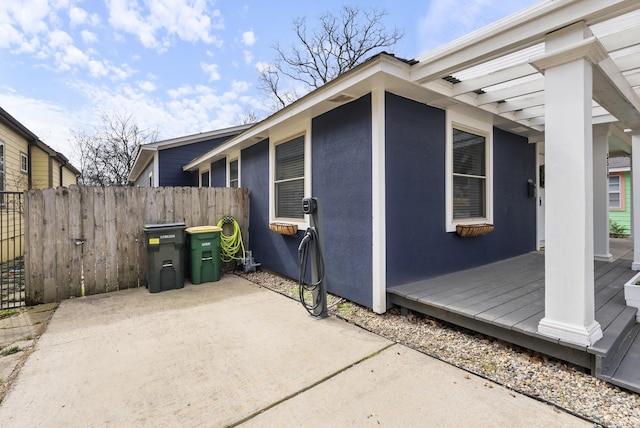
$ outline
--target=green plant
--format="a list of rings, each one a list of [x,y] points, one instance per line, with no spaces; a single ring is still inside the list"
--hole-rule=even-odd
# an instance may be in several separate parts
[[[345,302],[347,303],[342,303],[337,306],[337,312],[339,313],[343,316],[348,317],[354,315],[356,310],[355,306],[351,303],[349,302]]]
[[[626,227],[620,224],[616,221],[614,220],[610,220],[609,225],[609,230],[610,236],[615,237],[622,237],[626,235]]]
[[[19,347],[14,345],[15,346],[13,346],[3,349],[0,351],[0,355],[3,356],[7,356],[16,353],[20,351],[20,349]]]
[[[0,319],[3,319],[11,317],[19,314],[19,310],[15,309],[6,309],[8,310],[4,310],[0,311]]]

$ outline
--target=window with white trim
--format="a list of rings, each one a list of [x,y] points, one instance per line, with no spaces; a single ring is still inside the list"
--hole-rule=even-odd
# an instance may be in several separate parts
[[[238,188],[239,186],[239,163],[238,159],[236,159],[229,162],[229,187],[234,188]]]
[[[625,211],[624,198],[624,181],[622,173],[610,173],[608,186],[609,192],[609,210],[618,210]]]
[[[20,155],[20,169],[21,173],[28,173],[28,158],[27,154],[21,152]]]
[[[493,143],[493,127],[491,115],[481,113],[451,109],[447,111],[445,196],[446,200],[446,231],[455,233],[457,225],[488,223],[493,224],[493,181],[492,177],[493,165],[492,157]]]
[[[275,146],[275,174],[274,179],[275,211],[275,217],[279,218],[298,219],[304,219],[301,202],[304,196],[305,186],[305,139],[303,135]]]
[[[487,193],[486,140],[484,136],[475,134],[461,129],[453,128],[453,146],[452,150],[453,170],[453,217],[454,221],[458,219],[483,219],[487,217]]]

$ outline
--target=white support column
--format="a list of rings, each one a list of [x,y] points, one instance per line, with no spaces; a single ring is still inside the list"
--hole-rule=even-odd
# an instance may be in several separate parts
[[[632,136],[631,177],[632,181],[631,185],[632,213],[632,222],[634,249],[634,259],[632,265],[632,270],[640,271],[640,234],[635,229],[636,227],[640,227],[640,195],[638,195],[640,188],[640,129],[638,129],[633,131]]]
[[[593,144],[593,194],[594,216],[594,256],[595,260],[606,261],[611,261],[613,258],[610,252],[609,237],[609,216],[608,193],[608,167],[607,163],[608,155],[608,147],[609,125],[599,125],[594,127]]]
[[[566,46],[578,44],[591,35],[589,30],[584,23],[577,23],[546,36],[546,54],[532,62],[545,73],[545,184],[546,203],[545,284],[545,316],[539,323],[538,332],[565,342],[586,346],[593,344],[602,337],[601,327],[595,319],[593,223],[593,158],[592,113],[593,74],[592,65],[597,59],[591,57],[602,53],[597,46],[567,52]]]
[[[372,262],[372,310],[377,313],[384,313],[386,309],[386,210],[385,139],[385,90],[375,88],[372,92]]]

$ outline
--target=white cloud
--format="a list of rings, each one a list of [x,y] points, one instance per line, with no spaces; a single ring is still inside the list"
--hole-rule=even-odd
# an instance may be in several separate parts
[[[273,64],[268,63],[259,61],[255,65],[255,66],[259,73],[262,73],[273,69]]]
[[[76,7],[71,7],[69,10],[69,19],[71,27],[74,27],[85,23],[88,17],[88,13],[83,9]]]
[[[243,52],[246,65],[247,64],[251,64],[251,63],[253,60],[253,55],[250,51],[244,50]]]
[[[216,81],[221,79],[221,76],[219,72],[219,66],[216,64],[200,63],[201,67],[203,71],[209,75],[209,81]]]
[[[256,41],[256,39],[255,35],[253,31],[247,31],[242,34],[242,41],[245,45],[250,47],[254,45]]]
[[[70,129],[74,129],[81,120],[84,114],[82,111],[70,112],[63,107],[45,100],[25,97],[2,91],[0,95],[0,105],[27,128],[34,133],[44,142],[70,159],[76,168],[80,165],[74,155],[75,150],[71,142]]]
[[[88,30],[83,30],[82,29],[81,34],[82,39],[85,44],[92,44],[97,43],[98,39],[96,34]]]
[[[152,82],[147,80],[145,81],[141,81],[137,82],[139,88],[146,92],[151,92],[156,90],[156,85]]]
[[[212,34],[213,30],[218,30],[224,28],[220,10],[209,8],[209,2],[202,0],[157,0],[141,5],[138,0],[108,0],[107,5],[109,12],[109,22],[115,29],[136,35],[145,47],[163,51],[177,39],[190,42],[201,42],[221,46],[222,41]]]
[[[250,89],[251,85],[249,82],[243,81],[239,81],[233,80],[232,85],[232,90],[239,93],[246,92]]]
[[[537,2],[537,0],[513,0],[509,1],[497,0],[458,0],[455,4],[455,13],[452,13],[452,4],[450,0],[431,0],[429,4],[427,13],[419,20],[418,31],[418,47],[423,51],[437,47],[463,36],[473,31]]]
[[[73,43],[72,37],[67,33],[63,31],[59,30],[54,31],[50,32],[49,37],[50,41],[49,45],[53,47],[60,47],[68,45]]]

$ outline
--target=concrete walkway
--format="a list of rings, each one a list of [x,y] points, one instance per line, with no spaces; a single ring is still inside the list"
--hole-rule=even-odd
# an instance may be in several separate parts
[[[153,294],[142,288],[62,302],[0,407],[0,419],[6,427],[199,426],[375,426],[502,427],[506,426],[587,427],[591,424],[536,401],[334,318],[314,321],[296,302],[234,276],[226,274],[221,281]]]

